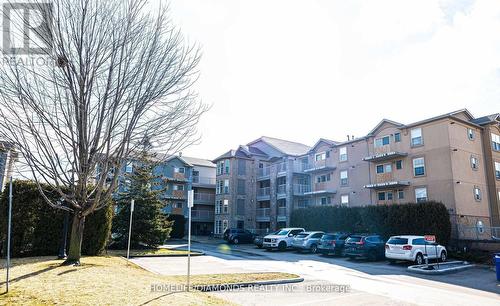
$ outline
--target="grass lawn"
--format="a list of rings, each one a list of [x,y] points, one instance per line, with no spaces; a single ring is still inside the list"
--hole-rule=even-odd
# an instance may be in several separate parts
[[[151,292],[151,285],[169,285],[182,284],[186,281],[184,276],[163,276],[151,273],[119,257],[112,256],[108,257],[83,257],[81,261],[82,265],[77,267],[69,266],[60,266],[61,261],[55,260],[51,257],[39,257],[16,259],[12,261],[10,290],[9,294],[0,295],[0,304],[15,305],[52,305],[56,304],[71,305],[196,305],[225,305],[231,303],[201,292]],[[241,274],[201,275],[192,277],[193,285],[229,283],[258,280],[267,280],[297,277],[296,275],[283,273],[245,273]],[[0,293],[5,292],[5,260],[2,260]]]
[[[181,250],[162,248],[158,248],[156,249],[152,249],[134,250],[130,250],[130,256],[142,256],[146,255],[151,256],[158,256],[181,255],[187,255],[189,251],[185,250]],[[125,250],[108,250],[108,254],[111,255],[122,256],[126,256],[127,251]],[[199,254],[198,252],[192,251],[191,250],[191,255],[195,254]]]

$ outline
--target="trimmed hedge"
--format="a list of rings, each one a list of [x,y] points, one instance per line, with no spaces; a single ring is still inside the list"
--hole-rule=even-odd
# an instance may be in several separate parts
[[[174,222],[172,226],[172,230],[170,233],[170,238],[175,238],[180,239],[184,237],[185,235],[185,228],[186,220],[184,216],[182,215],[176,215],[172,214],[167,217],[168,222],[169,221],[174,221]]]
[[[15,180],[13,186],[12,227],[11,253],[12,257],[32,256],[57,255],[60,247],[65,212],[51,207],[46,203],[40,194],[35,183],[31,181]],[[101,253],[104,249],[110,235],[113,208],[112,204],[107,207],[93,213],[86,218],[82,248],[82,255],[96,255]],[[7,235],[8,195],[8,184],[0,197],[0,240],[2,256],[5,256]],[[68,246],[69,244],[72,217],[70,213],[68,231]],[[59,198],[56,192],[47,192],[48,196],[53,199]],[[45,190],[49,190],[48,186],[44,186]]]
[[[406,204],[353,207],[345,207],[323,206],[294,210],[291,215],[291,226],[296,226],[303,227],[307,229],[327,231],[341,231],[353,233],[377,233],[381,235],[385,238],[395,235],[417,235],[432,234],[436,235],[437,241],[445,246],[449,243],[451,234],[451,226],[450,217],[447,209],[442,203],[436,202],[415,203]]]

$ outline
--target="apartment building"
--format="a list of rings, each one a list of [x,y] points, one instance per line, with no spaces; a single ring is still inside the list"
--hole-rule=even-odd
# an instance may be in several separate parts
[[[215,165],[209,160],[178,155],[173,155],[167,156],[160,154],[155,154],[159,162],[154,166],[153,171],[155,178],[152,183],[152,188],[156,190],[162,190],[161,197],[165,204],[165,212],[171,214],[182,215],[186,218],[188,217],[187,194],[188,190],[194,190],[194,204],[191,212],[192,222],[192,235],[208,235],[213,232],[214,222],[215,186]],[[135,160],[131,160],[123,164],[122,174],[119,179],[118,191],[124,191],[128,183],[129,177],[140,162]]]
[[[230,151],[214,160],[217,164],[216,233],[221,233],[226,227],[243,227],[261,232],[289,225],[290,210],[318,205],[344,205],[348,206],[393,204],[434,200],[443,202],[448,208],[454,225],[465,225],[480,230],[491,225],[499,227],[500,187],[500,118],[498,114],[475,118],[465,109],[408,124],[404,124],[384,119],[365,136],[356,138],[350,135],[344,143],[321,138],[310,148],[304,145],[268,137],[263,137],[246,145]],[[300,149],[293,152],[267,150],[265,146],[276,147],[273,143],[297,145]],[[464,237],[467,233],[459,233],[454,226],[454,235]]]

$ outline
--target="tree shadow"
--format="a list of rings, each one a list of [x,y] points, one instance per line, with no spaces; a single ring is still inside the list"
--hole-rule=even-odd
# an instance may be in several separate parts
[[[150,303],[158,300],[164,297],[175,294],[176,293],[180,293],[181,291],[177,292],[169,292],[165,294],[159,296],[149,300],[141,304],[139,304],[139,306],[146,305]]]
[[[58,265],[51,265],[43,269],[36,271],[14,278],[9,281],[10,283],[15,282],[35,276],[50,271],[60,266]],[[0,282],[0,285],[3,285],[7,283],[4,281],[2,281],[4,282]]]

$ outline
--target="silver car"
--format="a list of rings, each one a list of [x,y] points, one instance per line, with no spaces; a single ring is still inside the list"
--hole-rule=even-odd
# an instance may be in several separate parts
[[[324,233],[325,232],[319,231],[312,231],[310,232],[303,232],[296,235],[292,243],[292,247],[297,250],[299,251],[306,250],[310,251],[312,253],[316,253],[318,249],[319,240],[320,240]]]

